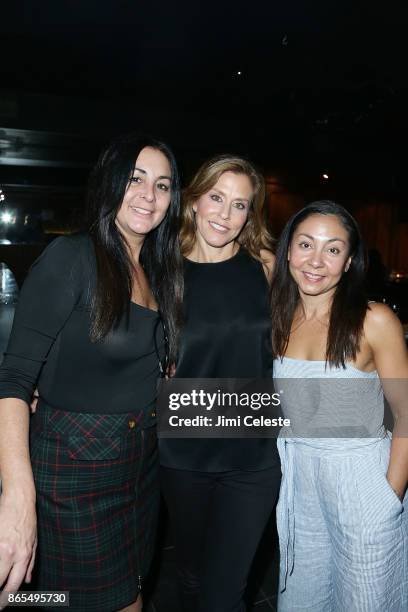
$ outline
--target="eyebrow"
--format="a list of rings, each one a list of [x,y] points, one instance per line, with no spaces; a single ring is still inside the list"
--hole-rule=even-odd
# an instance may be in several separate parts
[[[245,198],[238,197],[233,200],[235,201],[240,201],[249,203],[250,200]],[[212,188],[211,192],[212,191],[214,191],[218,193],[225,197],[225,192],[224,192],[221,190],[216,188]]]
[[[346,244],[346,240],[345,242],[343,239],[336,237],[328,240],[326,241],[328,242],[332,242],[339,241],[343,243],[344,244]],[[310,239],[310,240],[314,240],[315,239],[313,236],[303,233],[301,233],[297,235],[300,236],[304,236]]]
[[[171,181],[171,177],[170,177],[166,175],[160,175],[157,180],[160,180],[167,179],[170,181]],[[145,175],[147,174],[145,170],[141,169],[142,168],[135,167],[134,170],[134,172],[137,171]]]

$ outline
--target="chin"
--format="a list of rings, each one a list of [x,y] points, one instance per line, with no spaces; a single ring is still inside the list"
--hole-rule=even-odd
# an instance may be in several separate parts
[[[134,234],[143,235],[147,234],[153,229],[153,225],[150,223],[137,223],[139,224],[134,224],[131,226],[129,226],[129,228]]]
[[[322,285],[319,286],[306,284],[302,283],[297,283],[298,285],[299,290],[308,295],[316,295],[322,293],[326,291],[327,287],[326,287]]]
[[[207,235],[208,236],[203,235],[204,240],[209,246],[214,247],[222,247],[232,241],[228,239],[221,236]]]
[[[226,241],[219,241],[221,240],[215,241],[217,240],[215,240],[207,241],[210,247],[211,246],[215,248],[222,248],[226,246],[232,242],[234,242],[230,240]]]
[[[325,290],[319,290],[307,288],[301,288],[301,290],[304,295],[313,296],[317,296],[325,292],[323,291]]]

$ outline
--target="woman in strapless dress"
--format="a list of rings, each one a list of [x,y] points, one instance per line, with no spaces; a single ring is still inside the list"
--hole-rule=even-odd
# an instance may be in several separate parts
[[[283,475],[277,515],[281,554],[278,612],[402,612],[408,610],[408,401],[408,356],[400,321],[386,305],[367,302],[364,292],[364,251],[358,226],[353,218],[343,207],[327,200],[309,204],[290,219],[283,232],[277,252],[275,271],[271,289],[271,301],[274,323],[272,334],[275,386],[280,391],[284,416],[290,419],[291,425],[282,431],[278,443]],[[392,436],[384,427],[384,394],[388,400],[395,422]]]

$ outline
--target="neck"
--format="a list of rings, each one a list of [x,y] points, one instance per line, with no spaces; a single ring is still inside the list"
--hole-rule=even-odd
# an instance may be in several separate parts
[[[306,320],[318,319],[320,320],[325,317],[329,316],[332,304],[333,298],[333,293],[329,293],[316,296],[307,295],[300,293],[300,302],[302,306],[303,313]]]
[[[144,240],[143,240],[139,243],[132,242],[132,244],[128,244],[127,246],[130,257],[134,265],[139,264],[139,259]]]
[[[221,247],[213,247],[204,242],[198,235],[195,244],[191,252],[189,254],[187,258],[197,263],[215,263],[227,260],[234,256],[239,251],[239,245],[235,240]]]
[[[145,239],[144,235],[140,236],[136,235],[129,236],[127,235],[119,229],[121,234],[124,239],[128,254],[133,264],[138,264],[141,250]]]

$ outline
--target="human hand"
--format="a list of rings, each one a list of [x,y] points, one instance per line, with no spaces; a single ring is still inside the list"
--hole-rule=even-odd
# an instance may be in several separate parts
[[[391,477],[387,475],[387,480],[390,487],[402,503],[403,501],[405,496],[406,488],[405,486],[399,486]]]
[[[39,398],[39,396],[38,389],[35,389],[30,406],[31,413],[33,413],[33,415],[36,411]]]
[[[167,379],[170,378],[174,377],[174,376],[176,372],[176,365],[173,363],[169,365],[166,373],[166,377]]]
[[[0,497],[0,587],[4,584],[4,589],[0,596],[0,610],[7,605],[6,597],[8,593],[17,591],[23,581],[30,583],[35,559],[37,543],[37,535],[35,501],[27,499],[23,493],[9,494],[3,493]]]
[[[392,486],[393,485],[390,485],[394,492],[401,502],[403,502],[405,495],[405,490],[400,489]]]

